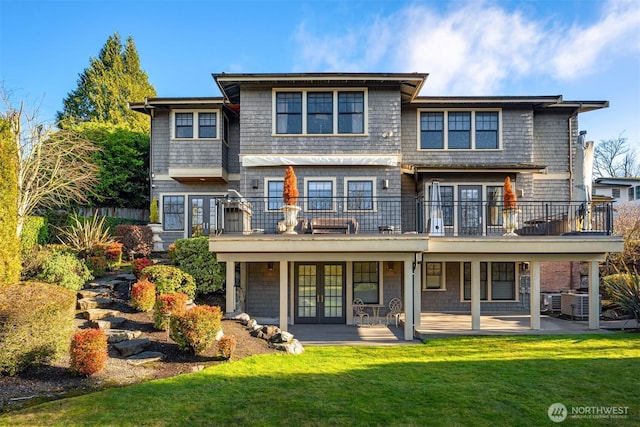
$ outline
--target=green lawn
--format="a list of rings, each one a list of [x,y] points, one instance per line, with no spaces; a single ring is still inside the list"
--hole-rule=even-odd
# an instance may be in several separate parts
[[[568,419],[558,425],[619,426],[640,424],[640,335],[636,334],[500,337],[467,337],[433,340],[424,345],[369,347],[308,347],[302,356],[263,355],[209,368],[197,373],[51,402],[0,417],[0,425],[110,425],[114,426],[203,425],[211,426],[280,425],[306,426],[311,425],[418,425],[523,426],[554,425],[547,416],[549,405],[562,402],[571,412],[573,407],[628,407],[627,419]]]

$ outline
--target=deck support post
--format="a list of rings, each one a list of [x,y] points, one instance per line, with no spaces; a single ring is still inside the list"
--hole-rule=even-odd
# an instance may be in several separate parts
[[[227,261],[226,264],[226,312],[229,313],[234,312],[236,308],[236,299],[235,276],[235,261]]]
[[[288,261],[280,261],[280,278],[279,282],[280,286],[279,293],[279,326],[282,331],[287,331],[287,327],[288,299]]]
[[[472,330],[480,330],[480,324],[481,304],[480,300],[481,296],[480,283],[480,261],[475,260],[471,262],[471,304],[472,326]]]
[[[540,315],[540,262],[538,261],[531,262],[530,302],[530,328],[533,330],[541,330]]]
[[[599,283],[599,263],[596,261],[589,261],[589,275],[588,277],[589,281],[588,285],[589,299],[589,329],[599,329],[600,325],[599,319],[600,317],[600,306]]]
[[[405,313],[404,334],[404,339],[407,341],[412,341],[414,337],[414,333],[413,298],[413,260],[406,260],[403,262],[404,268],[404,304],[403,304]]]

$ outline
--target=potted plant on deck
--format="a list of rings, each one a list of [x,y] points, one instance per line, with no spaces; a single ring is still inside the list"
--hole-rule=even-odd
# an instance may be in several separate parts
[[[163,242],[160,236],[162,229],[162,225],[159,220],[159,216],[158,201],[156,197],[153,197],[150,206],[150,222],[148,226],[151,230],[153,234],[152,243],[153,241],[153,251],[156,252],[163,251]]]
[[[285,205],[280,208],[284,215],[283,223],[286,228],[283,234],[298,234],[294,229],[297,224],[297,216],[300,209],[296,204],[299,193],[297,187],[297,179],[293,168],[290,166],[286,169],[283,190],[283,200]]]
[[[514,230],[518,227],[518,210],[516,206],[516,197],[512,187],[510,177],[507,176],[504,182],[504,190],[503,199],[504,203],[502,215],[503,215],[503,225],[506,231],[502,236],[517,236]]]

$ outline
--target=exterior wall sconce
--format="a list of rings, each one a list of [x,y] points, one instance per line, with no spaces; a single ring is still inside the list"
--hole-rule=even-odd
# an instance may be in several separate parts
[[[267,265],[267,270],[269,271],[273,271],[274,267],[274,263],[272,262],[268,262]]]
[[[382,189],[386,189],[385,190],[389,188],[389,180],[387,179],[383,179],[382,182]]]
[[[529,262],[523,262],[520,264],[520,268],[522,272],[526,272],[529,271]]]
[[[258,189],[259,187],[259,180],[257,179],[253,179],[252,182],[252,188],[254,189]]]

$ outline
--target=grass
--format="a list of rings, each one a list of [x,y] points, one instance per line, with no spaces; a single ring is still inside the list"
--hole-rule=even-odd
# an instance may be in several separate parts
[[[263,426],[284,425],[308,426],[319,425],[424,425],[521,426],[554,425],[547,416],[549,405],[561,402],[571,411],[573,407],[628,407],[626,419],[567,419],[561,425],[617,426],[640,425],[640,336],[634,334],[530,336],[508,337],[461,337],[428,341],[425,345],[372,347],[308,347],[302,356],[260,355],[206,369],[200,372],[47,403],[0,417],[0,425],[109,425],[113,426],[252,425]]]

